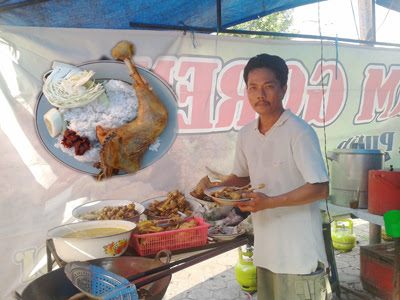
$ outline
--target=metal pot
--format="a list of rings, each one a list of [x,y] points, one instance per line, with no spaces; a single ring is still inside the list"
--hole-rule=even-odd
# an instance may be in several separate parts
[[[80,292],[70,281],[66,276],[64,272],[64,268],[61,268],[44,275],[35,280],[26,287],[21,295],[23,300],[30,300],[34,299],[47,300],[66,300]],[[155,259],[125,256],[112,258],[105,258],[88,261],[89,263],[103,268],[124,277],[126,277],[158,267],[164,264],[157,255]],[[171,279],[171,274],[143,287],[153,295],[150,297],[146,297],[146,300],[161,300],[163,297],[167,289]]]
[[[329,153],[328,159],[331,160],[331,164],[332,168],[330,185],[331,189],[329,199],[331,203],[336,205],[354,208],[368,208],[368,174],[369,170],[380,170],[384,168],[385,156],[385,152],[378,150],[354,149],[336,149]]]

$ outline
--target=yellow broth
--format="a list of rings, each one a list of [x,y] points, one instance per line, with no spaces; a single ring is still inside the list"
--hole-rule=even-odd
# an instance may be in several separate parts
[[[127,231],[126,229],[118,228],[91,228],[93,229],[88,229],[75,232],[65,235],[64,238],[91,238],[107,236],[122,233]]]

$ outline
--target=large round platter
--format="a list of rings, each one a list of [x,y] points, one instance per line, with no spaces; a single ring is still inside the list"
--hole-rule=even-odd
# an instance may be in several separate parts
[[[225,205],[232,205],[232,202],[236,202],[245,201],[251,200],[251,198],[241,198],[237,200],[235,200],[224,198],[219,198],[211,195],[213,192],[221,190],[225,188],[230,188],[226,186],[216,186],[218,187],[214,187],[207,189],[204,191],[206,195],[212,198],[219,203]]]
[[[152,164],[160,158],[167,152],[174,142],[178,132],[177,107],[177,99],[176,95],[166,82],[152,72],[137,65],[138,71],[144,80],[148,82],[153,92],[164,105],[168,113],[168,120],[165,128],[159,137],[161,141],[158,151],[147,150],[142,159],[140,165],[140,170]],[[52,138],[48,132],[43,118],[44,114],[50,110],[53,106],[48,101],[44,94],[40,92],[36,108],[36,130],[40,139],[47,150],[59,161],[69,167],[81,172],[96,175],[99,173],[99,169],[93,167],[93,162],[81,162],[54,146],[56,142],[56,138]],[[108,60],[98,61],[88,62],[77,66],[87,70],[92,70],[95,72],[94,79],[99,80],[107,80],[114,79],[129,82],[133,81],[126,66],[123,62]],[[122,170],[119,175],[125,174]]]
[[[96,217],[92,220],[97,220],[97,215],[107,207],[121,207],[126,206],[133,203],[135,206],[135,214],[131,217],[123,220],[138,222],[140,218],[141,214],[143,214],[145,209],[143,205],[137,202],[134,202],[130,200],[98,200],[85,203],[76,207],[72,211],[72,215],[77,219],[82,221],[87,220],[91,220],[87,217],[91,216]]]

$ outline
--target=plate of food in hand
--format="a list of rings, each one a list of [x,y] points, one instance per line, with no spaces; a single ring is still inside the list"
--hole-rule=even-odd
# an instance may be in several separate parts
[[[42,91],[39,96],[36,108],[36,130],[45,148],[58,160],[69,167],[81,172],[97,176],[98,181],[116,175],[131,174],[152,164],[164,155],[172,145],[178,133],[177,106],[177,96],[168,84],[153,72],[139,66],[135,66],[130,57],[133,53],[133,45],[123,41],[112,50],[114,58],[125,61],[112,60],[94,61],[75,66],[58,62],[53,62],[53,69],[46,74]],[[122,43],[128,44],[128,54],[117,48]],[[117,49],[117,54],[113,53]]]
[[[245,193],[250,193],[265,186],[263,184],[255,188],[251,188],[251,183],[242,187],[228,186],[218,186],[210,188],[205,190],[205,194],[214,199],[218,203],[225,205],[232,205],[232,202],[239,201],[248,201],[252,199],[241,196]]]

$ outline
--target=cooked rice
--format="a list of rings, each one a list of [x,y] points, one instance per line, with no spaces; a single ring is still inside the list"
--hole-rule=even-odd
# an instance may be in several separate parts
[[[76,159],[82,162],[94,162],[99,161],[100,157],[99,152],[101,146],[97,139],[96,132],[96,126],[101,125],[105,130],[109,129],[118,128],[134,120],[137,116],[139,103],[133,86],[125,82],[117,80],[110,80],[103,83],[109,102],[109,106],[99,99],[92,102],[81,107],[66,109],[60,108],[60,112],[67,123],[67,128],[76,131],[79,135],[88,137],[92,144],[92,148],[81,156],[75,156],[75,152],[74,148],[66,148],[61,143],[63,136],[59,135],[55,143],[55,147],[72,156]],[[150,145],[149,150],[154,151],[158,150],[160,143],[159,136],[154,144]]]

